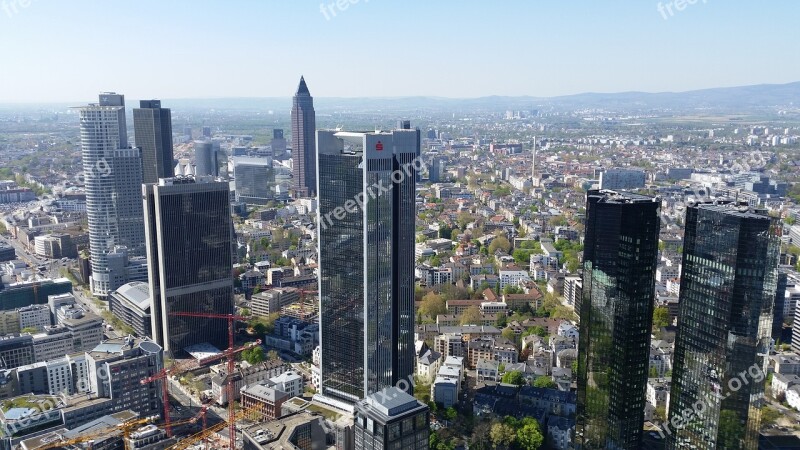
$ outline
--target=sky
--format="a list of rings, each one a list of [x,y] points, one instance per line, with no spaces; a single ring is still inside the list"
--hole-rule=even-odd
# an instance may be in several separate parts
[[[591,92],[649,91],[656,92],[800,81],[800,3],[796,0],[660,0],[326,0],[0,0],[0,103],[94,102],[99,91],[116,91],[130,98],[163,98],[289,97],[303,74],[314,97],[376,97],[431,96],[469,98],[493,95],[546,97]]]

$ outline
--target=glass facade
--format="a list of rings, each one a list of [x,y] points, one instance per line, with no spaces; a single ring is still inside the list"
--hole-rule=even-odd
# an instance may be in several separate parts
[[[419,152],[419,136],[417,130],[400,130],[390,133],[341,133],[322,131],[318,133],[320,270],[321,360],[323,393],[351,403],[384,388],[397,385],[400,380],[408,382],[414,368],[414,281],[415,195],[416,173],[412,163]]]
[[[221,349],[227,348],[227,322],[219,319],[169,316],[173,312],[187,312],[233,314],[233,296],[231,226],[228,184],[221,182],[199,183],[175,180],[166,184],[154,185],[152,195],[145,195],[153,204],[144,206],[147,216],[148,249],[150,289],[154,294],[154,307],[152,313],[154,337],[168,351],[178,352],[187,346],[207,342]]]
[[[293,100],[293,107],[291,113],[292,133],[293,187],[299,197],[303,197],[315,194],[317,187],[317,172],[315,152],[315,112],[312,97],[302,76],[298,88]]]
[[[731,204],[701,204],[687,209],[680,300],[679,321],[674,364],[667,449],[757,449],[761,407],[763,403],[765,356],[768,352],[771,337],[780,241],[779,223],[765,213]]]
[[[331,224],[321,223],[319,232],[321,332],[321,357],[324,393],[340,397],[352,402],[364,397],[364,304],[363,300],[364,280],[364,244],[363,213],[360,209],[356,212],[348,214]],[[331,211],[363,191],[363,171],[359,168],[361,157],[354,155],[319,155],[320,181],[319,209],[321,213]]]
[[[645,401],[645,389],[648,373],[654,294],[655,272],[658,253],[657,246],[660,228],[659,201],[651,197],[607,191],[589,191],[587,195],[583,285],[579,344],[576,449],[639,449],[641,444]]]
[[[135,146],[141,149],[142,179],[144,184],[157,183],[159,178],[171,178],[174,173],[171,113],[170,109],[162,108],[160,100],[146,100],[140,102],[140,108],[133,108]]]

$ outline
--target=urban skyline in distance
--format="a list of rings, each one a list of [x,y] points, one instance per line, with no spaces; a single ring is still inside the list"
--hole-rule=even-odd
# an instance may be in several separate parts
[[[796,0],[656,0],[637,2],[314,0],[126,0],[0,0],[0,243],[0,450],[100,449],[155,450],[739,450],[800,450],[800,73]]]
[[[277,97],[287,95],[283,86],[295,84],[298,73],[305,75],[313,85],[316,98],[438,96],[454,98],[528,95],[546,97],[593,92],[679,92],[699,89],[800,81],[800,67],[792,61],[793,45],[800,37],[790,21],[800,7],[794,2],[783,0],[764,5],[746,1],[644,2],[623,5],[599,2],[570,5],[513,1],[500,7],[488,2],[466,6],[449,2],[421,2],[353,1],[329,21],[320,11],[320,2],[310,0],[241,5],[208,1],[163,3],[152,0],[109,7],[95,0],[68,3],[47,1],[26,2],[7,0],[0,5],[0,58],[17,63],[7,66],[0,92],[0,103],[76,102],[94,95],[99,90],[117,90],[134,99]],[[212,54],[223,55],[233,61],[248,61],[247,70],[230,70],[223,75],[212,71],[197,71],[177,84],[160,77],[121,70],[114,74],[114,83],[89,71],[91,56],[104,53],[121,66],[155,65],[169,73],[181,73],[190,64]],[[336,63],[337,50],[346,48],[361,54],[383,54],[398,46],[413,53],[414,64],[392,68],[379,64],[361,65]],[[89,23],[97,34],[147,24],[163,31],[159,36],[144,34],[136,40],[119,39],[114,43],[79,39],[74,24]],[[284,42],[294,22],[311,24],[304,33]],[[376,18],[411,21],[410,33]],[[40,71],[41,61],[48,61],[61,67],[56,75]],[[469,71],[460,70],[461,61],[482,60],[491,55],[486,64],[473,64]],[[195,24],[214,22],[216,33],[202,33]],[[438,42],[453,42],[444,54],[436,51]],[[769,60],[771,64],[747,64],[751,58]],[[673,6],[666,20],[659,6]],[[146,56],[136,49],[151,48]]]

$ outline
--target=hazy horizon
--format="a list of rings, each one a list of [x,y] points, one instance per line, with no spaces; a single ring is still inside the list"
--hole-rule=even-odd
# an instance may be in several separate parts
[[[5,63],[0,89],[0,104],[48,104],[92,101],[100,91],[117,91],[131,98],[191,99],[286,98],[292,95],[302,74],[315,98],[377,98],[432,97],[464,99],[498,96],[546,98],[584,93],[681,92],[712,88],[787,83],[800,80],[800,66],[794,56],[800,32],[793,22],[800,8],[796,2],[780,0],[766,4],[742,1],[686,0],[679,11],[674,0],[616,4],[509,1],[505,4],[369,0],[335,2],[304,0],[288,2],[143,1],[110,3],[93,0],[58,2],[51,0],[6,0],[0,3],[0,56]]]

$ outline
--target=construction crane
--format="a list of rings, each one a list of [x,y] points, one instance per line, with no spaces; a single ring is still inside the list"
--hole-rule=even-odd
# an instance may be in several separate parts
[[[223,430],[228,425],[238,420],[243,418],[252,412],[263,416],[263,412],[257,407],[253,407],[251,408],[243,409],[237,413],[235,413],[232,419],[229,418],[230,422],[223,421],[208,428],[204,427],[203,431],[191,436],[189,436],[181,440],[169,448],[169,450],[184,450],[198,442],[204,440],[213,434]],[[233,435],[233,445],[235,445],[235,435]],[[235,450],[235,447],[230,447],[230,450]]]
[[[171,419],[169,411],[170,406],[169,401],[169,382],[168,377],[189,371],[210,363],[227,357],[227,353],[223,353],[205,358],[198,361],[190,360],[175,364],[169,368],[163,369],[151,376],[140,380],[141,385],[161,380],[163,411],[166,432],[168,437],[172,437],[172,430]],[[257,340],[242,347],[233,350],[234,355],[243,351],[254,347],[261,344],[261,340]]]
[[[36,450],[44,450],[54,448],[64,447],[78,444],[90,441],[103,436],[108,436],[120,431],[126,436],[134,428],[153,423],[158,420],[158,416],[148,416],[150,417],[132,419],[121,423],[117,425],[115,430],[109,430],[109,428],[105,428],[101,430],[90,433],[82,434],[70,439],[57,439],[36,448]]]
[[[201,360],[200,363],[203,364],[210,361],[224,358],[227,359],[227,371],[226,390],[228,405],[228,420],[230,440],[230,449],[235,450],[235,426],[234,391],[233,373],[235,368],[235,355],[253,346],[251,345],[236,349],[234,340],[235,334],[235,323],[238,321],[248,321],[247,317],[231,314],[206,313],[186,312],[172,312],[170,316],[186,317],[207,318],[224,319],[228,321],[228,332],[229,336],[228,348],[220,354]],[[255,345],[260,345],[261,340],[257,340]]]

